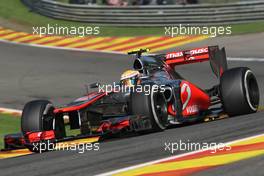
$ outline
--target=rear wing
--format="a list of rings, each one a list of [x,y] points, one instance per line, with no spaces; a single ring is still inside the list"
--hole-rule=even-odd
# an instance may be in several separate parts
[[[225,48],[219,49],[219,47],[217,46],[207,46],[209,47],[198,48],[190,50],[181,51],[177,52],[173,52],[166,54],[165,58],[165,62],[170,66],[173,67],[177,65],[180,65],[194,63],[200,62],[209,61],[213,72],[218,78],[220,78],[224,71],[228,69],[227,64]]]

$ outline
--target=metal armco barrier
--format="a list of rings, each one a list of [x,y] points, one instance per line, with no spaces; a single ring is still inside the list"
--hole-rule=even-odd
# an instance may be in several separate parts
[[[22,0],[23,3],[29,7],[32,11],[51,18],[90,23],[117,26],[165,26],[181,24],[200,25],[218,25],[231,24],[246,23],[264,19],[264,1],[253,1],[236,3],[232,3],[213,5],[206,4],[192,5],[179,5],[147,6],[132,6],[124,7],[80,5],[76,5],[61,3],[50,0]]]

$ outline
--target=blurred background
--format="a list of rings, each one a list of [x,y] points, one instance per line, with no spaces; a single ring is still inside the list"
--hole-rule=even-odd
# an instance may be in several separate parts
[[[236,2],[247,1],[251,1],[249,0],[55,0],[55,1],[73,4],[94,4],[103,5],[101,4],[108,5],[118,6],[137,5],[159,5],[178,4],[202,4],[209,3],[207,4],[225,3]]]
[[[196,26],[221,25],[230,25],[254,23],[259,23],[248,26],[234,26],[235,29],[233,29],[235,33],[241,33],[240,28],[253,28],[249,30],[258,30],[263,29],[263,22],[258,22],[264,20],[264,0],[205,0],[20,0],[13,0],[0,4],[0,15],[3,15],[16,21],[17,19],[21,23],[29,23],[33,25],[43,25],[49,23],[53,23],[67,25],[71,25],[84,24],[108,26],[135,27],[153,27],[150,29],[140,29],[139,31],[131,31],[131,29],[124,29],[123,31],[109,28],[102,34],[106,35],[110,35],[109,30],[116,31],[111,35],[132,35],[136,32],[136,35],[159,35],[164,34],[164,30],[162,31],[154,27],[170,26],[179,24]],[[51,21],[43,17],[43,16],[55,19],[60,19],[60,21]],[[14,11],[11,13],[7,13],[9,9]],[[25,7],[21,7],[21,2],[22,2]],[[42,17],[36,17],[40,14]],[[68,22],[76,22],[73,24]]]

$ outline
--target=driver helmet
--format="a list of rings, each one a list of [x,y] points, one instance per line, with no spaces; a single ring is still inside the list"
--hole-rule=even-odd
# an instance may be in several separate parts
[[[138,79],[140,75],[139,71],[133,70],[128,70],[124,72],[123,73],[121,76],[120,82],[121,84],[122,85],[130,87],[137,85],[138,81]]]

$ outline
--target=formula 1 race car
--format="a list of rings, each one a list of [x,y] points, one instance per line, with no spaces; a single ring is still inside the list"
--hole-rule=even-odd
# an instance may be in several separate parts
[[[221,49],[217,46],[211,46],[202,48],[156,55],[149,54],[143,54],[148,49],[142,49],[127,53],[137,55],[132,68],[140,73],[139,79],[133,90],[125,91],[115,88],[110,91],[94,91],[62,107],[56,107],[50,101],[44,100],[37,100],[27,103],[24,107],[21,122],[22,135],[6,135],[5,142],[6,149],[16,148],[17,146],[26,147],[35,152],[39,152],[32,149],[32,144],[48,141],[51,141],[55,143],[67,140],[99,136],[101,140],[125,134],[133,133],[134,134],[159,131],[165,130],[169,126],[204,120],[210,118],[218,118],[222,116],[233,116],[257,112],[259,104],[259,91],[257,81],[252,71],[246,67],[240,67],[228,69],[227,65],[225,49]],[[205,91],[180,76],[174,69],[175,66],[185,64],[195,63],[205,61],[209,61],[213,72],[220,82]],[[70,129],[80,129],[80,134],[76,136],[67,136],[65,128],[66,125],[70,125]],[[98,89],[101,84],[95,83],[90,85],[90,89]]]

